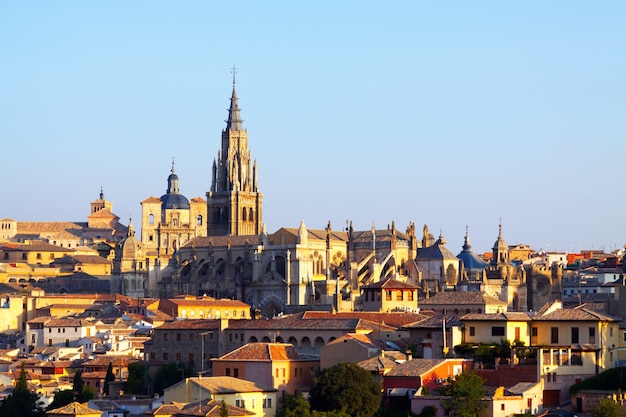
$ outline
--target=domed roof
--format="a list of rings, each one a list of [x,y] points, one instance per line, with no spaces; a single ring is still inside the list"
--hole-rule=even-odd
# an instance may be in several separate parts
[[[163,209],[189,209],[190,207],[188,199],[184,195],[180,194],[167,193],[160,197],[160,199],[163,204]]]
[[[463,262],[463,264],[466,270],[471,271],[476,270],[485,269],[489,264],[483,260],[473,252],[470,243],[469,235],[467,231],[466,232],[465,241],[463,246],[463,250],[456,256]]]
[[[135,237],[134,228],[132,222],[129,222],[128,231],[127,237],[126,237],[118,242],[115,252],[116,252],[115,257],[118,259],[141,259],[145,258],[144,253],[144,248],[142,242]]]
[[[162,209],[190,209],[189,201],[184,195],[180,194],[178,186],[178,177],[174,171],[174,163],[172,162],[171,174],[168,177],[168,188],[166,193],[160,197],[162,204]]]

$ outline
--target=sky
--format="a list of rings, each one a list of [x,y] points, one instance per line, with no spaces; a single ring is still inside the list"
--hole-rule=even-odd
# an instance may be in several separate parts
[[[251,152],[258,165],[260,190],[264,195],[263,219],[269,233],[304,222],[310,229],[344,229],[350,220],[356,230],[384,229],[393,223],[403,233],[411,221],[420,236],[425,223],[436,237],[443,234],[452,253],[460,252],[467,229],[475,252],[491,251],[500,225],[507,244],[525,243],[537,250],[577,252],[582,249],[619,250],[626,242],[624,175],[626,148],[626,2],[620,1],[358,1],[107,1],[61,1],[0,2],[0,158],[4,180],[0,200],[0,217],[24,221],[85,221],[101,189],[122,223],[140,226],[142,200],[165,193],[173,157],[181,191],[187,198],[204,197],[211,185],[211,167],[219,149],[232,87],[231,67],[236,66],[237,93]]]

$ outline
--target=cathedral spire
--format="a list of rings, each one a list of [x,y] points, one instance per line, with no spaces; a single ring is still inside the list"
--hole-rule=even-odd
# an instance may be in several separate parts
[[[233,75],[233,86],[232,93],[230,101],[230,107],[228,110],[228,118],[226,121],[227,125],[227,129],[232,130],[236,130],[240,131],[243,130],[242,124],[243,120],[241,120],[240,111],[238,104],[238,98],[236,94],[236,76],[237,68],[233,65],[231,71]]]

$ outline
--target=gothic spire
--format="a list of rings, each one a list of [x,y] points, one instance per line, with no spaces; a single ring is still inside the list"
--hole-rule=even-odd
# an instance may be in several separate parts
[[[226,120],[227,125],[227,129],[234,130],[243,130],[242,124],[243,120],[241,120],[240,114],[240,110],[238,106],[238,98],[236,94],[236,75],[237,69],[234,65],[231,71],[233,74],[233,87],[232,91],[230,107],[228,110],[228,120]]]

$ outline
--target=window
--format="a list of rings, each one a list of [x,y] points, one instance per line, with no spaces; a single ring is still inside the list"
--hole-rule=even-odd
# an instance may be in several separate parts
[[[150,354],[150,358],[151,360],[155,360],[156,358],[156,354],[155,352],[151,352]]]
[[[238,368],[234,368],[234,375],[232,375],[236,378],[240,377],[239,376],[239,370]]]
[[[411,289],[411,291],[408,291],[407,295],[408,297],[408,301],[413,301],[414,299],[414,293]]]
[[[532,327],[531,330],[531,336],[533,337],[537,337],[538,335],[538,328],[536,327]]]
[[[181,353],[179,352],[177,352],[175,356],[176,356],[176,360],[177,362],[181,361]]]
[[[226,368],[225,371],[226,376],[231,376],[231,370],[230,368]]]
[[[572,327],[571,330],[571,342],[572,344],[579,343],[579,328],[577,327]]]
[[[168,352],[164,352],[163,355],[163,360],[167,361],[168,359],[169,361],[169,357]]]
[[[558,335],[558,327],[551,327],[551,343],[555,344],[558,343],[559,338]]]
[[[493,326],[492,329],[492,336],[505,336],[505,327],[501,326]]]
[[[272,408],[272,403],[271,398],[264,398],[263,401],[263,408]]]
[[[397,295],[396,293],[396,301],[403,301],[403,291],[396,291]]]
[[[571,365],[580,366],[582,366],[582,352],[580,351],[572,351],[571,354],[570,361]]]
[[[181,341],[181,335],[180,333],[176,333],[176,341]]]
[[[475,328],[474,326],[470,326],[469,329],[469,335],[471,336],[475,336]]]
[[[191,353],[189,353],[189,364],[190,366],[194,366],[195,364],[195,356],[193,352]]]
[[[163,340],[167,342],[168,340],[168,335],[169,334],[165,333],[163,335]]]
[[[392,292],[391,290],[387,290],[385,291],[386,297],[386,301],[391,301],[392,299]]]
[[[235,406],[242,408],[245,408],[245,400],[241,399],[236,399],[235,402]]]
[[[189,335],[189,341],[193,341],[194,339],[194,335],[195,334],[191,333]]]
[[[589,327],[589,339],[588,343],[593,344],[595,344],[595,336],[596,332],[594,331],[597,330],[593,327]]]

